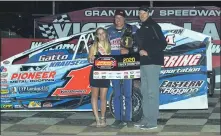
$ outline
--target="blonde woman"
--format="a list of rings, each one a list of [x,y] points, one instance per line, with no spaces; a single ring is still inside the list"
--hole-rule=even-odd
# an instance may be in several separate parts
[[[96,127],[105,127],[106,125],[105,112],[106,114],[106,105],[107,101],[106,100],[106,96],[108,89],[110,85],[110,80],[106,79],[93,79],[93,67],[92,67],[90,75],[90,83],[92,95],[91,102],[93,111],[96,121]],[[95,40],[94,44],[90,47],[88,61],[93,64],[95,56],[93,55],[110,55],[111,51],[111,47],[108,38],[107,33],[105,29],[100,27],[100,28],[97,29],[95,33]],[[101,111],[101,118],[99,118],[98,111],[98,99],[99,91],[100,89]]]

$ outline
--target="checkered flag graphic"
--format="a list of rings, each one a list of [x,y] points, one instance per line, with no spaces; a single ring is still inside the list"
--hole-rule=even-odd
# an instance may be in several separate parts
[[[58,37],[54,28],[53,24],[38,24],[39,26],[40,31],[42,32],[42,36],[50,39],[54,39],[58,38]],[[60,24],[63,28],[64,24],[65,23],[70,22],[70,19],[68,15],[67,14],[63,14],[63,15],[57,17],[53,22],[54,23],[60,23]]]

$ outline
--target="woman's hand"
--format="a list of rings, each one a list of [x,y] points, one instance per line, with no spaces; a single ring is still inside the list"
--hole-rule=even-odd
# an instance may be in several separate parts
[[[95,56],[91,56],[91,58],[89,58],[90,62],[90,63],[94,63]]]

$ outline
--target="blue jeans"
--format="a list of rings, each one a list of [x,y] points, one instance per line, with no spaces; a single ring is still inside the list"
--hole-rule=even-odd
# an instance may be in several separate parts
[[[131,121],[132,117],[132,80],[130,79],[126,79],[122,80],[112,80],[113,85],[114,97],[114,112],[115,118],[116,120],[127,121]]]
[[[159,79],[161,67],[160,65],[142,65],[140,69],[141,69],[141,73],[140,71],[141,77],[141,93],[143,98],[142,99],[143,117],[141,124],[153,127],[157,126],[157,121],[159,113]]]

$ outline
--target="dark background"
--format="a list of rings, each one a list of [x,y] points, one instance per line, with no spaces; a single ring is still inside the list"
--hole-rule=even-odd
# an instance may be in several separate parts
[[[5,2],[1,1],[0,4],[0,29],[5,31],[9,31],[9,30],[23,37],[32,37],[33,27],[33,22],[34,18],[42,17],[45,16],[53,14],[52,9],[52,1],[18,1],[9,1]],[[150,1],[104,1],[106,2],[98,1],[56,1],[56,9],[55,14],[64,13],[87,8],[96,7],[138,7],[142,5],[150,5]],[[221,6],[221,2],[219,1],[199,1],[195,0],[197,1],[154,1],[153,4],[154,7],[159,7],[186,6],[215,6],[219,7]]]

